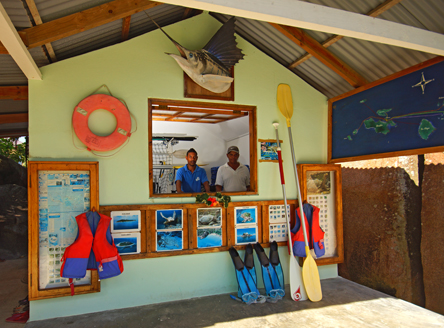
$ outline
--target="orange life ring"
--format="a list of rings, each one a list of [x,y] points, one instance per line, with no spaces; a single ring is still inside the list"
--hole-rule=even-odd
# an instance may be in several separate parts
[[[96,94],[84,98],[75,108],[73,113],[72,122],[74,130],[78,138],[86,145],[88,150],[105,151],[109,151],[117,148],[123,144],[131,135],[131,119],[129,111],[123,103],[118,98],[103,94]],[[109,136],[97,136],[88,128],[88,120],[91,113],[98,109],[103,109],[108,111],[116,117],[117,122],[116,129]]]

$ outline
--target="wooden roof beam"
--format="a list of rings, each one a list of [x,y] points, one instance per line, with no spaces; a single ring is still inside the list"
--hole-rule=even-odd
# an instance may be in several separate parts
[[[36,25],[41,25],[43,22],[41,18],[34,0],[26,0],[28,7]],[[51,44],[47,42],[44,46],[46,47],[47,52],[50,57],[52,62],[56,62],[57,60],[54,50]]]
[[[0,86],[0,100],[5,100],[7,99],[12,100],[28,100],[28,86]]]
[[[29,28],[23,30],[19,32],[23,37],[28,48],[34,48],[81,32],[87,30],[100,26],[113,21],[125,18],[134,14],[154,7],[163,4],[146,0],[115,0],[74,14],[57,19]]]
[[[23,42],[1,3],[0,4],[0,41],[28,79],[35,80],[42,80],[42,75],[34,60]]]
[[[366,15],[372,17],[376,17],[394,6],[403,0],[387,0],[366,14]],[[287,68],[292,69],[297,66],[301,64],[313,56],[308,52],[303,55],[290,64]],[[333,35],[321,43],[321,45],[326,48],[330,46],[338,41],[344,37],[339,35]]]
[[[0,114],[0,124],[20,123],[27,123],[28,121],[28,113],[16,113],[14,114]]]
[[[129,36],[130,25],[131,17],[132,16],[128,16],[123,18],[122,27],[122,42],[127,40]]]
[[[271,23],[270,24],[296,44],[301,47],[342,77],[355,88],[362,86],[368,83],[365,78],[360,75],[345,63],[325,48],[318,42],[307,34],[302,30],[298,28]]]

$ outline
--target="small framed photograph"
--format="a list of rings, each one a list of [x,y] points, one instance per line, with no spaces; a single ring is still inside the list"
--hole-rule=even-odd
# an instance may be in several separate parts
[[[169,209],[167,210],[156,210],[156,230],[166,230],[183,229],[183,209]]]
[[[241,225],[245,224],[249,225],[253,224],[257,225],[257,207],[255,206],[248,206],[244,207],[235,207],[235,225]]]
[[[257,226],[250,226],[246,227],[241,227],[243,228],[237,227],[235,230],[236,236],[236,245],[241,245],[246,244],[253,243],[257,242]]]
[[[277,151],[278,145],[276,141],[276,139],[259,139],[260,145],[260,150],[261,148],[259,162],[278,162],[278,156]],[[280,140],[280,143],[282,143],[282,140]]]
[[[156,250],[159,251],[169,251],[182,250],[183,248],[183,234],[182,230],[178,230],[174,231],[157,231],[156,234]]]
[[[111,222],[111,233],[121,233],[128,232],[141,231],[141,210],[135,210],[133,211],[112,211],[111,214],[112,221]]]
[[[219,247],[223,246],[222,245],[222,230],[219,226],[219,228],[202,228],[197,230],[197,242],[198,248]]]
[[[141,236],[140,232],[136,232],[138,233],[122,233],[112,234],[113,239],[116,247],[117,247],[119,254],[124,255],[133,254],[137,254],[141,252],[140,250]]]
[[[222,208],[198,208],[197,211],[197,226],[198,228],[205,227],[221,227],[222,219]]]

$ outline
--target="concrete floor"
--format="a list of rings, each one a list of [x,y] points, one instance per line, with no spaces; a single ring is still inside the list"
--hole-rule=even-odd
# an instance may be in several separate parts
[[[18,306],[18,301],[26,297],[27,293],[27,285],[26,281],[27,277],[27,271],[28,267],[27,258],[11,260],[5,260],[4,262],[0,262],[0,328],[6,328],[17,327],[17,323],[9,323],[5,322],[5,319],[12,316],[14,307]]]
[[[53,328],[66,326],[70,328],[99,327],[113,328],[124,327],[185,327],[246,327],[250,328],[259,327],[392,327],[444,327],[444,316],[435,313],[339,277],[322,281],[323,300],[314,304],[310,301],[298,302],[292,301],[289,296],[275,304],[268,303],[247,305],[233,300],[227,294],[116,310],[40,321],[28,322],[24,328]]]

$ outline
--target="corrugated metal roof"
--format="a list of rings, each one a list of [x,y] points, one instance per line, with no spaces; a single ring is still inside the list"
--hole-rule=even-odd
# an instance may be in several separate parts
[[[434,57],[435,55],[398,47],[356,39],[344,37],[327,49],[370,82],[374,81]],[[251,43],[284,66],[287,67],[306,52],[266,22],[238,18],[236,24],[236,33]],[[444,29],[444,19],[439,17],[444,14],[444,0],[427,1],[426,10],[434,11],[431,21],[426,24],[420,22],[426,21],[425,16],[424,1],[404,0],[379,16],[381,18],[441,33]],[[350,84],[315,58],[313,57],[292,69],[292,71],[329,98],[345,93],[353,89]],[[364,1],[344,0],[302,0],[308,2],[358,13],[364,14],[377,7],[384,0],[368,0]],[[317,31],[303,30],[320,43],[332,35]],[[221,23],[227,21],[230,17],[222,14],[212,13]]]
[[[335,55],[367,80],[371,82],[434,57],[434,55],[397,47],[345,37],[327,49]],[[306,52],[299,47],[266,22],[252,20],[239,17],[236,23],[236,33],[282,65],[286,68]],[[377,17],[379,18],[444,34],[444,0],[404,0]],[[122,19],[112,22],[51,43],[59,61],[118,43],[122,41]],[[312,56],[311,58],[293,68],[293,72],[315,88],[330,98],[352,90],[352,86],[341,77]],[[106,3],[112,0],[34,0],[43,22],[47,22],[62,17]],[[357,13],[365,14],[384,2],[384,0],[300,0],[307,2]],[[27,85],[27,79],[9,55],[0,55],[0,85]],[[0,0],[18,31],[32,26],[30,17],[25,0]],[[149,14],[162,26],[175,23],[183,19],[186,8],[164,4],[148,10]],[[141,35],[157,28],[143,11],[131,16],[129,39]],[[44,46],[29,50],[38,66],[43,66],[49,63]],[[304,31],[320,43],[332,35],[321,31]],[[216,13],[211,14],[222,22],[228,21],[228,16]],[[0,101],[0,112],[9,106],[4,101]]]

